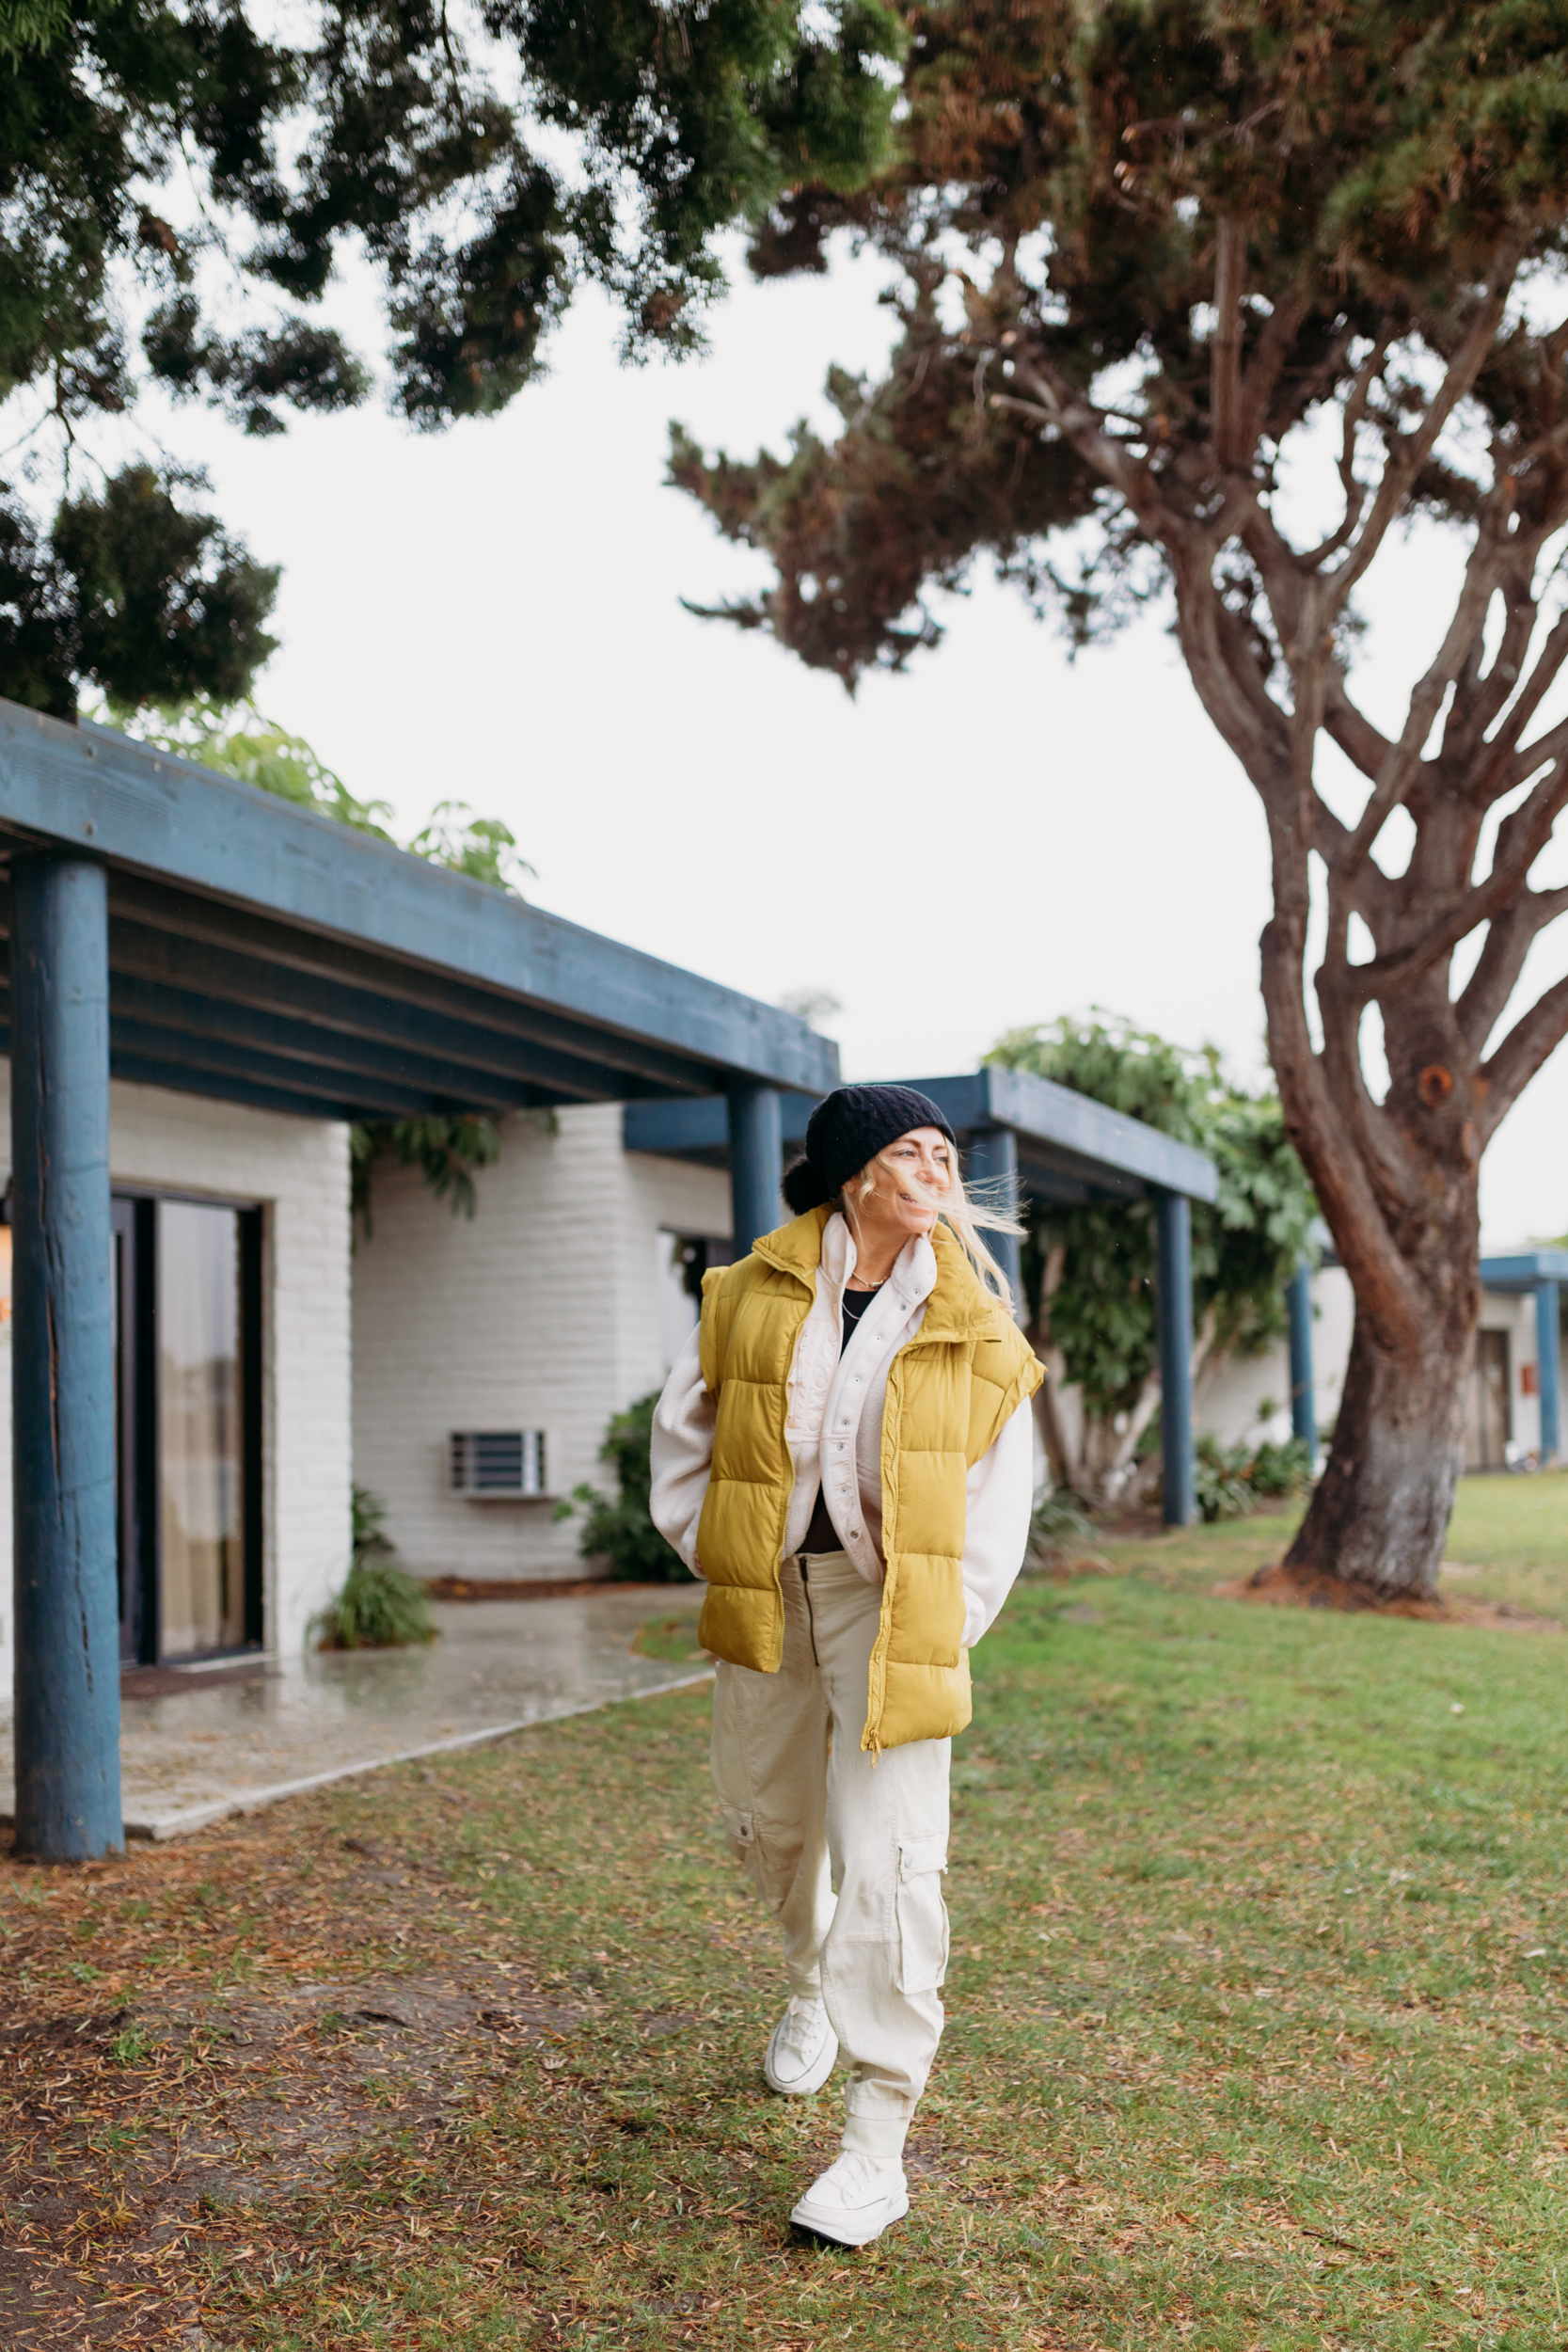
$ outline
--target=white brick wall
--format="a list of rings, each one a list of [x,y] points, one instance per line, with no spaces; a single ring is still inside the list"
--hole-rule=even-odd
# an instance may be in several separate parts
[[[263,1203],[263,1405],[265,1628],[268,1647],[287,1654],[301,1647],[308,1620],[341,1581],[349,1558],[351,1377],[347,1129],[340,1123],[294,1118],[118,1081],[110,1086],[111,1174],[116,1183]],[[8,1700],[11,1674],[9,1325],[0,1353],[0,1688]],[[0,1061],[0,1185],[9,1168],[8,1062]]]
[[[548,1502],[473,1502],[446,1492],[447,1438],[455,1429],[546,1428],[556,1440],[552,1482],[562,1491],[601,1474],[594,1456],[610,1414],[663,1379],[657,1255],[660,1231],[725,1236],[731,1230],[727,1175],[623,1151],[618,1105],[582,1105],[559,1112],[554,1135],[525,1116],[505,1120],[499,1164],[479,1173],[476,1219],[455,1218],[415,1172],[379,1164],[372,1179],[373,1237],[358,1239],[354,1261],[354,1475],[388,1504],[388,1531],[411,1572],[515,1579],[580,1573],[577,1523],[555,1523]]]

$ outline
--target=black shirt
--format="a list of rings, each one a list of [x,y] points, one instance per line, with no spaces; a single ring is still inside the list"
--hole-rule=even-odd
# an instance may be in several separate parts
[[[819,1485],[811,1520],[800,1549],[806,1554],[832,1552],[843,1550],[843,1540],[834,1527]],[[846,1290],[842,1301],[841,1354],[864,1312],[879,1294],[879,1285],[875,1289],[858,1293]]]

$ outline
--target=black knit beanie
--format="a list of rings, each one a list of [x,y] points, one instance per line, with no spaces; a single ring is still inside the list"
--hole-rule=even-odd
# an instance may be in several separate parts
[[[805,1154],[787,1169],[783,1180],[784,1198],[797,1216],[835,1198],[845,1182],[899,1136],[925,1126],[937,1129],[957,1146],[953,1129],[936,1104],[923,1092],[910,1087],[864,1085],[841,1088],[825,1098],[813,1112],[807,1126]]]

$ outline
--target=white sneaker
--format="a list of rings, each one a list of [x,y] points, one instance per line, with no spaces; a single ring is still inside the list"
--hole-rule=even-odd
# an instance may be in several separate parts
[[[819,1999],[792,1995],[785,2013],[769,2039],[763,2066],[768,2088],[784,2096],[804,2096],[817,2091],[829,2080],[840,2047],[824,2005]]]
[[[840,2244],[858,2247],[874,2241],[889,2225],[908,2215],[910,2204],[903,2168],[897,2157],[879,2157],[857,2149],[845,2151],[815,2183],[792,2211],[790,2219],[796,2226]]]

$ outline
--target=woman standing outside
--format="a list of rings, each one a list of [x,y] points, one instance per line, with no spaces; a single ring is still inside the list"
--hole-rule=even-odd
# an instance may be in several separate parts
[[[965,1199],[952,1130],[931,1099],[908,1087],[848,1087],[819,1104],[783,1189],[794,1220],[757,1241],[747,1259],[705,1277],[701,1324],[668,1381],[654,1420],[652,1512],[659,1530],[707,1586],[699,1638],[719,1658],[711,1764],[729,1844],[782,1927],[789,1998],[763,2061],[768,2085],[784,2097],[819,2090],[842,2052],[848,2069],[843,2150],[792,2210],[794,2223],[848,2246],[868,2243],[910,2210],[901,2151],[942,2031],[950,1739],[971,1720],[968,1652],[995,1618],[1023,1558],[1034,1486],[1030,1398],[1043,1375],[1008,1312],[1007,1285],[975,1229],[1014,1224]]]

